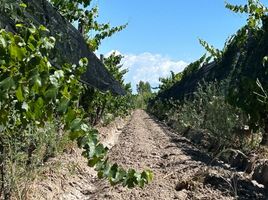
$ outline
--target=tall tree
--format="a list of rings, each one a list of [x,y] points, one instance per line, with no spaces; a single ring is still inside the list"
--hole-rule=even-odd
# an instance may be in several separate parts
[[[148,94],[152,93],[151,88],[151,86],[149,82],[145,82],[141,81],[137,84],[137,93],[140,94],[146,94],[146,93]]]

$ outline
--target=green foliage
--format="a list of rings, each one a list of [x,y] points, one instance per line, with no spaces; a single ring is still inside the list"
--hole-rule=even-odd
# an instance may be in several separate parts
[[[199,39],[199,43],[205,48],[216,61],[220,61],[221,60],[224,53],[228,49],[228,45],[235,41],[232,40],[235,39],[236,43],[240,43],[240,46],[245,44],[250,36],[251,38],[253,34],[256,34],[256,30],[260,30],[265,22],[264,21],[267,16],[268,12],[268,8],[263,5],[259,0],[248,0],[248,3],[245,5],[233,5],[226,2],[225,5],[226,8],[236,13],[245,13],[248,15],[247,24],[246,26],[238,31],[235,37],[234,36],[229,39],[226,43],[224,48],[222,51],[215,48],[211,45],[209,45],[206,41]]]
[[[128,69],[122,69],[123,65],[122,66],[121,61],[123,57],[122,55],[116,55],[116,54],[114,51],[109,57],[105,58],[104,59],[104,63],[106,67],[108,70],[119,83],[123,86],[124,86],[127,91],[131,92],[130,89],[129,84],[124,84],[124,78],[123,80],[124,75],[128,72]]]
[[[205,84],[202,86],[200,85],[194,95],[194,99],[191,101],[186,101],[181,108],[178,114],[179,119],[181,124],[186,127],[191,127],[195,129],[203,129],[208,130],[211,135],[215,138],[217,138],[218,145],[222,148],[230,147],[241,148],[241,146],[235,146],[243,143],[243,137],[237,140],[236,130],[242,130],[247,125],[247,117],[241,110],[237,108],[232,106],[225,101],[224,87],[223,83],[220,85],[216,83],[211,83],[209,84]]]
[[[267,105],[268,103],[268,94],[267,92],[263,87],[259,80],[257,79],[256,83],[259,88],[261,89],[261,93],[253,92],[258,96],[258,100],[262,103]]]
[[[201,39],[199,39],[199,43],[206,49],[206,51],[210,53],[210,54],[214,59],[215,60],[217,61],[221,59],[222,57],[222,53],[223,55],[222,51],[219,51],[221,50],[215,48],[211,45],[210,45],[205,41]],[[210,60],[210,59],[211,58],[207,59]]]
[[[138,93],[135,97],[135,108],[147,109],[146,108],[149,101],[153,96],[153,94],[151,90],[151,87],[149,82],[145,82],[141,81],[137,84],[137,93]]]
[[[227,8],[236,13],[244,13],[248,14],[247,24],[248,28],[253,29],[257,29],[262,27],[262,23],[263,17],[265,17],[267,15],[268,11],[267,7],[266,7],[258,0],[248,0],[248,3],[245,5],[234,5],[227,3],[226,4],[226,8]]]
[[[86,116],[91,125],[95,125],[102,121],[109,121],[112,119],[108,117],[112,114],[113,118],[120,116],[124,116],[129,114],[129,110],[133,107],[133,102],[131,98],[130,84],[124,84],[123,76],[127,73],[127,69],[122,69],[122,65],[120,63],[123,56],[113,54],[108,58],[104,59],[104,63],[107,69],[122,86],[127,92],[127,94],[123,97],[115,96],[109,92],[101,92],[96,89],[92,88],[85,88],[81,97],[80,103],[86,111]],[[97,22],[98,12],[98,6],[91,6],[91,0],[82,1],[80,0],[72,1],[52,0],[50,1],[57,10],[68,20],[73,23],[77,22],[79,31],[82,33],[90,48],[93,51],[97,50],[101,43],[101,41],[124,29],[126,25],[115,27],[111,27],[109,23],[101,24]]]
[[[126,95],[122,96],[116,96],[109,94],[110,98],[107,99],[108,104],[107,107],[107,113],[111,114],[115,117],[120,116],[124,116],[129,115],[131,110],[134,109],[134,101],[131,88],[131,84],[129,83],[125,83],[124,80],[124,76],[128,71],[128,69],[122,69],[123,65],[122,66],[121,61],[123,57],[122,55],[117,55],[113,52],[109,57],[105,58],[104,59],[104,63],[109,72],[110,72],[113,76],[121,85],[125,90],[126,91]]]
[[[147,111],[152,114],[156,116],[159,120],[164,120],[162,121],[169,120],[170,120],[170,112],[174,111],[176,109],[172,106],[176,105],[172,103],[173,101],[173,99],[165,100],[160,99],[156,99],[152,98],[149,102],[147,107]],[[172,115],[173,117],[173,114]]]
[[[1,0],[1,5],[2,3],[0,10],[3,12],[8,12],[10,13],[16,11],[17,8],[20,7],[24,7],[25,9],[26,5],[20,1],[14,0]]]
[[[69,119],[66,123],[66,130],[72,118],[68,114],[74,109],[75,104],[78,100],[81,85],[77,78],[81,75],[85,68],[86,60],[82,61],[81,66],[77,67],[74,65],[62,65],[62,69],[58,69],[51,65],[48,59],[49,52],[53,47],[55,42],[55,38],[44,36],[49,32],[42,26],[37,29],[35,27],[27,28],[20,24],[22,35],[14,35],[4,30],[0,31],[1,44],[0,47],[1,54],[0,81],[0,118],[1,120],[0,125],[2,129],[0,133],[2,139],[0,143],[1,164],[2,168],[1,173],[3,178],[1,192],[4,196],[9,195],[10,191],[16,184],[8,184],[10,170],[7,166],[20,163],[20,159],[11,159],[9,155],[10,153],[14,154],[15,158],[21,158],[26,157],[19,166],[27,170],[29,165],[33,163],[33,156],[36,151],[41,138],[38,132],[49,124],[54,124],[57,115],[61,114],[62,121]]]
[[[205,141],[204,144],[209,143],[208,148],[213,148],[213,153],[217,153],[218,151],[229,147],[247,150],[254,147],[250,142],[246,136],[247,131],[243,129],[248,126],[248,117],[242,110],[229,104],[225,100],[226,82],[219,83],[213,82],[208,84],[206,83],[200,84],[197,90],[191,99],[186,99],[182,101],[176,101],[171,99],[164,101],[159,100],[150,106],[149,107],[149,111],[160,119],[163,120],[180,132],[184,130],[191,129],[195,131],[200,131],[205,132],[199,137],[203,138],[193,138],[194,141],[201,140]]]
[[[107,58],[104,58],[104,64],[108,70],[113,76],[121,85],[125,90],[127,94],[123,96],[116,96],[108,92],[101,92],[95,89],[91,88],[87,88],[82,95],[80,103],[84,108],[86,110],[88,119],[91,124],[95,125],[102,121],[106,123],[119,116],[127,116],[134,107],[134,100],[131,93],[131,87],[130,83],[125,84],[123,77],[127,73],[128,69],[122,69],[121,61],[122,57],[121,55],[117,55],[114,53]],[[112,118],[108,117],[112,115]]]
[[[78,21],[78,26],[79,30],[84,36],[91,50],[93,51],[97,50],[102,40],[113,35],[114,34],[124,29],[127,25],[127,24],[115,27],[111,27],[110,23],[98,23],[96,19],[98,16],[98,6],[91,7],[91,0],[76,0],[72,1],[64,0],[49,0],[53,5],[66,19],[73,23]]]
[[[88,117],[94,113],[89,109],[94,109],[96,104],[107,107],[107,111],[120,116],[127,113],[131,105],[130,84],[123,85],[128,93],[125,97],[115,97],[108,93],[103,97],[101,93],[91,88],[94,91],[89,102],[87,113],[81,105],[81,94],[87,91],[78,79],[86,69],[88,63],[87,59],[82,58],[78,65],[62,63],[58,62],[56,67],[50,63],[49,59],[55,44],[55,38],[49,36],[49,31],[43,25],[38,28],[32,25],[27,28],[24,24],[32,24],[23,13],[23,9],[28,6],[22,2],[19,6],[17,1],[4,1],[0,10],[9,14],[11,18],[17,22],[16,27],[17,34],[9,33],[4,30],[0,30],[0,158],[0,171],[1,177],[0,198],[10,199],[12,193],[21,189],[17,187],[17,181],[23,182],[23,178],[49,158],[54,155],[63,138],[65,133],[69,133],[69,138],[77,142],[79,146],[84,149],[83,155],[88,159],[88,165],[95,168],[98,172],[99,177],[108,178],[112,185],[119,183],[131,188],[136,185],[143,187],[152,180],[152,171],[146,170],[141,173],[131,170],[126,171],[116,164],[109,164],[107,154],[108,149],[99,142],[98,132],[88,124]],[[86,7],[90,5],[90,1],[51,1],[68,20],[72,22],[78,21],[92,50],[96,50],[101,40],[124,28],[125,26],[110,28],[109,24],[98,24],[95,20],[97,13],[97,9],[93,7],[91,11],[86,11]],[[106,61],[107,69],[114,74],[119,83],[123,84],[123,76],[127,71],[121,69],[120,62],[121,58],[114,55]],[[86,36],[91,31],[97,34],[90,39]],[[98,115],[102,116],[104,114],[97,111]]]
[[[189,64],[183,71],[182,74],[182,78],[180,79],[183,79],[187,77],[198,70],[199,69],[206,63],[207,63],[206,54],[204,54],[201,58],[194,62]]]
[[[140,174],[134,171],[125,171],[117,165],[110,166],[107,161],[107,148],[100,143],[98,137],[98,132],[94,129],[87,125],[85,118],[86,114],[84,110],[79,105],[80,95],[84,88],[79,78],[86,68],[87,64],[87,59],[80,59],[79,66],[75,65],[61,63],[61,69],[58,69],[49,62],[50,51],[54,48],[55,39],[46,35],[50,32],[43,26],[26,28],[23,24],[19,24],[20,34],[13,34],[4,30],[0,31],[0,100],[0,125],[1,129],[0,152],[0,170],[2,177],[2,185],[0,191],[6,196],[10,195],[11,186],[8,182],[8,163],[10,161],[10,153],[22,154],[26,156],[27,163],[32,163],[33,152],[36,150],[36,141],[40,138],[36,133],[41,129],[46,129],[47,124],[56,124],[56,127],[62,127],[64,132],[68,132],[71,139],[77,141],[80,147],[84,149],[83,155],[88,159],[88,165],[94,167],[100,173],[105,169],[104,177],[108,178],[112,184],[122,183],[126,186],[131,187],[135,185],[144,186],[144,184],[150,182],[152,177],[151,172],[147,170]],[[10,146],[10,142],[15,145]]]
[[[258,101],[254,92],[258,93],[262,92],[260,87],[257,86],[256,81],[258,79],[263,82],[264,86],[267,87],[267,76],[268,72],[266,67],[267,63],[266,61],[267,49],[265,45],[267,36],[267,15],[268,8],[263,5],[259,0],[248,0],[247,4],[242,6],[232,5],[226,2],[226,7],[236,13],[246,13],[248,16],[247,25],[240,29],[235,35],[228,39],[223,50],[221,51],[216,50],[205,42],[201,40],[200,42],[212,56],[216,57],[216,61],[218,61],[218,66],[230,71],[230,81],[227,88],[227,93],[226,100],[232,105],[240,108],[250,116],[250,129],[257,130],[261,127],[267,126],[268,111],[266,106],[259,101]]]
[[[257,0],[248,0],[247,5],[241,6],[234,6],[226,3],[226,7],[235,12],[244,13],[248,14],[248,18],[247,25],[243,27],[234,35],[226,41],[224,49],[221,51],[215,49],[204,41],[200,40],[200,42],[210,54],[216,58],[215,66],[202,77],[200,77],[199,82],[202,78],[212,83],[216,78],[223,79],[227,79],[224,88],[224,92],[216,95],[209,92],[210,85],[204,93],[199,88],[193,99],[189,99],[182,107],[180,103],[175,104],[170,100],[164,101],[160,99],[156,100],[157,104],[161,103],[159,107],[152,103],[151,107],[157,114],[164,118],[173,120],[184,119],[181,124],[209,130],[211,134],[220,139],[220,141],[225,146],[230,142],[236,142],[233,129],[237,129],[240,119],[244,125],[248,125],[248,132],[261,132],[263,137],[261,144],[268,145],[268,117],[267,96],[267,90],[268,86],[267,77],[268,73],[267,69],[267,42],[268,34],[267,30],[268,24],[267,11],[268,9]],[[197,70],[210,59],[204,56],[198,61],[190,65],[184,70],[182,79],[184,79]],[[169,109],[171,113],[157,111],[159,109]],[[246,117],[240,116],[239,112],[245,113]],[[178,114],[174,116],[172,113],[177,110]],[[243,135],[239,141],[247,138]],[[198,97],[197,94],[203,94]],[[236,120],[235,116],[239,117]]]
[[[243,56],[243,60],[238,63],[232,75],[232,80],[229,85],[229,90],[227,98],[228,102],[243,109],[247,113],[250,115],[250,125],[251,129],[256,130],[262,127],[268,126],[267,124],[268,114],[268,108],[256,98],[254,92],[259,94],[263,92],[256,82],[256,80],[260,80],[265,88],[267,87],[267,65],[265,56],[267,55],[267,51],[265,39],[267,35],[267,13],[268,9],[257,0],[249,0],[246,6],[235,6],[228,4],[226,6],[233,11],[248,14],[247,24],[237,36],[236,42],[240,42],[242,48],[241,55]]]
[[[137,84],[137,93],[140,94],[151,93],[152,91],[151,92],[151,87],[149,82],[145,82],[141,81]]]
[[[172,71],[171,70],[171,75],[169,77],[163,78],[159,78],[160,83],[159,88],[159,92],[166,90],[172,87],[176,82],[180,81],[182,77],[182,73],[178,73],[176,74]]]

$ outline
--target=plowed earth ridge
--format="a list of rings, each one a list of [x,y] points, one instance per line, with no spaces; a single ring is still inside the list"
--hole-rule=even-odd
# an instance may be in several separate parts
[[[114,200],[151,200],[190,199],[188,200],[201,199],[205,200],[214,199],[268,199],[268,197],[266,189],[250,180],[243,172],[238,172],[233,169],[229,168],[226,164],[217,162],[211,163],[212,158],[197,148],[187,139],[179,135],[174,133],[167,127],[159,122],[142,110],[136,110],[120,132],[115,132],[116,136],[110,135],[108,129],[106,141],[110,138],[116,138],[111,143],[116,144],[109,150],[109,159],[126,168],[133,168],[139,171],[146,169],[152,170],[154,174],[154,181],[143,189],[139,188],[130,189],[124,188],[120,185],[111,187],[107,181],[98,179],[95,172],[91,169],[87,168],[83,159],[78,157],[80,152],[76,152],[77,156],[74,161],[82,163],[71,177],[65,175],[61,180],[64,186],[58,186],[56,194],[52,186],[51,192],[43,188],[49,183],[45,182],[41,187],[39,182],[36,190],[38,194],[42,190],[42,198],[37,195],[38,199],[47,199],[53,197],[53,199],[68,199],[103,200],[107,199]],[[55,180],[51,180],[50,184],[56,184],[59,178],[55,177]]]

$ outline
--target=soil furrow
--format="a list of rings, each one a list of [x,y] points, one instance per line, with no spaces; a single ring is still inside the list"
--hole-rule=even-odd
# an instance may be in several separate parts
[[[200,199],[224,199],[268,199],[267,191],[263,188],[253,184],[243,173],[239,173],[225,165],[217,162],[213,167],[210,163],[212,159],[205,153],[196,148],[189,140],[174,133],[167,127],[148,115],[144,110],[136,110],[120,134],[116,131],[107,130],[107,136],[111,148],[109,152],[109,159],[126,168],[133,168],[140,171],[144,169],[149,169],[153,171],[154,175],[154,179],[152,183],[148,185],[143,189],[139,188],[129,189],[125,188],[120,185],[111,187],[108,181],[98,179],[95,172],[91,169],[86,168],[85,164],[80,164],[81,172],[78,174],[80,178],[73,183],[68,177],[63,182],[67,182],[72,183],[74,188],[72,193],[67,190],[60,192],[54,199],[76,199],[115,200],[154,200],[187,199],[191,200]],[[110,141],[109,138],[116,138],[117,141]],[[80,158],[81,163],[86,161]],[[74,173],[74,178],[78,175]]]

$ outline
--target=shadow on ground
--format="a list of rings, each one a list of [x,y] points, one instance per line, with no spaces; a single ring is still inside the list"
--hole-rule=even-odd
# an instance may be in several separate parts
[[[236,194],[236,199],[243,200],[268,200],[268,188],[264,188],[253,184],[251,180],[241,176],[236,176],[237,172],[233,169],[228,167],[228,166],[221,162],[216,161],[212,163],[213,158],[209,156],[206,152],[203,152],[196,147],[193,143],[186,138],[174,133],[175,131],[172,130],[160,121],[153,116],[147,120],[153,120],[162,130],[170,139],[170,142],[177,146],[179,148],[188,156],[194,160],[202,163],[199,165],[204,165],[210,167],[218,167],[224,169],[227,173],[224,174],[224,176],[219,176],[216,174],[206,174],[203,184],[211,187],[218,190],[222,191],[223,193],[227,193],[233,196]],[[183,164],[178,161],[171,164],[178,165]]]

